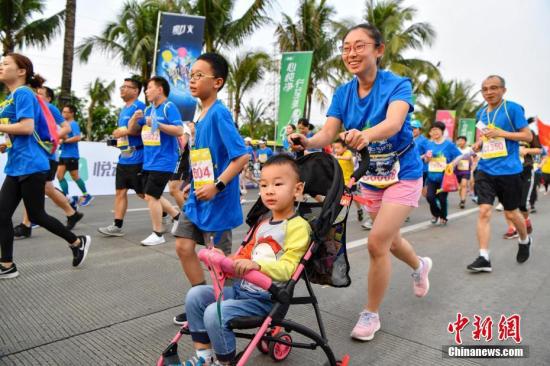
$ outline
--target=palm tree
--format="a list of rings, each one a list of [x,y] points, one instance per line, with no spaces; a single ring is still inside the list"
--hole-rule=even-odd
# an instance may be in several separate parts
[[[320,89],[316,88],[319,84],[324,82],[329,83],[333,80],[333,73],[334,69],[340,67],[341,61],[336,63],[334,57],[336,50],[336,37],[330,36],[330,34],[334,34],[331,29],[335,24],[331,19],[335,13],[334,8],[326,4],[326,0],[301,0],[297,13],[297,21],[295,22],[292,17],[286,14],[282,14],[283,20],[276,28],[275,32],[279,46],[281,52],[290,51],[313,51],[310,79],[308,84],[306,110],[304,114],[309,118],[311,111],[312,96],[315,92],[316,99],[320,101],[322,106],[326,103],[326,98]]]
[[[269,54],[262,52],[249,52],[243,55],[237,56],[234,62],[229,65],[228,89],[231,94],[234,101],[233,109],[234,111],[234,119],[237,125],[241,111],[241,106],[243,95],[252,88],[260,81],[264,78],[265,73],[271,68],[271,60]]]
[[[76,0],[66,0],[65,34],[64,41],[62,75],[60,100],[65,104],[70,99],[70,95],[72,80],[72,76],[74,53],[75,26],[76,14]]]
[[[271,103],[265,103],[261,98],[257,101],[251,99],[244,107],[244,117],[245,122],[240,129],[242,135],[249,136],[252,138],[260,138],[266,135],[271,138],[273,137],[274,127],[273,121],[268,120],[266,116],[267,116],[271,107]]]
[[[94,81],[87,86],[87,92],[90,99],[90,104],[88,108],[88,112],[86,128],[86,136],[87,140],[92,140],[93,124],[93,114],[94,110],[98,107],[104,107],[111,99],[111,95],[115,88],[115,82],[113,81],[107,85],[104,84],[106,83],[97,77]]]
[[[482,104],[476,100],[478,92],[473,90],[474,86],[470,81],[449,80],[451,81],[440,80],[430,84],[424,97],[422,102],[417,102],[418,107],[414,114],[416,118],[422,121],[425,125],[434,122],[437,110],[455,110],[457,122],[462,117],[473,117]]]
[[[425,93],[430,81],[440,77],[439,71],[435,65],[428,61],[417,58],[406,58],[404,54],[411,50],[421,50],[425,46],[431,46],[436,36],[436,32],[429,23],[421,22],[413,22],[417,12],[415,7],[403,7],[403,0],[366,0],[366,11],[364,19],[370,24],[374,25],[381,31],[386,45],[385,52],[380,64],[381,68],[389,69],[398,74],[412,78],[415,94]]]
[[[63,10],[47,18],[42,18],[32,21],[38,14],[43,14],[45,5],[45,1],[41,0],[0,0],[0,39],[3,49],[3,56],[14,51],[16,47],[20,48],[24,46],[44,47],[57,35],[61,28],[62,22],[65,14]]]

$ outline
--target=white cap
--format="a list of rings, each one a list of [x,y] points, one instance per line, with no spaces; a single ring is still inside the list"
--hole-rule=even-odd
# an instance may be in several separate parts
[[[253,140],[249,137],[245,137],[244,140],[245,141],[251,142]]]
[[[261,144],[266,144],[266,141],[263,140],[259,140],[258,143]]]

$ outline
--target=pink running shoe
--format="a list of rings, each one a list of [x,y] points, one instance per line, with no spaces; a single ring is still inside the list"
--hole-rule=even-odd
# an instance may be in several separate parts
[[[422,297],[426,296],[429,290],[429,280],[428,276],[430,271],[432,267],[432,260],[428,257],[419,257],[419,259],[422,263],[422,267],[420,273],[412,272],[413,282],[413,286],[414,294],[418,297]]]
[[[358,340],[365,341],[369,341],[373,339],[375,334],[380,328],[380,322],[378,314],[369,312],[365,310],[360,313],[359,319],[351,333],[351,337]]]

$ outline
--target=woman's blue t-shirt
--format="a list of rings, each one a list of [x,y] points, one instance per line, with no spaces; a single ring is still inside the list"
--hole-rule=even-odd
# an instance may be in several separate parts
[[[8,157],[4,171],[7,176],[21,176],[49,170],[48,154],[38,143],[33,135],[10,135],[9,137],[12,143],[12,147],[7,150]],[[12,124],[28,118],[33,119],[35,124],[35,131],[37,121],[42,118],[42,113],[36,97],[31,89],[27,87],[20,87],[6,97],[4,102],[0,103],[0,122]]]
[[[210,108],[206,114],[196,125],[196,132],[194,149],[209,148],[214,170],[214,179],[218,178],[233,160],[248,153],[245,145],[235,126],[231,113],[218,99]],[[196,198],[192,181],[189,197],[183,209],[186,216],[201,230],[205,232],[218,232],[232,229],[242,224],[243,219],[240,201],[239,178],[237,174],[230,182],[226,182],[226,187],[223,191],[219,192],[210,201],[201,201]]]
[[[326,116],[339,119],[343,124],[346,130],[356,129],[363,130],[373,127],[385,120],[389,105],[395,101],[403,101],[409,104],[409,112],[413,112],[412,99],[412,84],[410,79],[398,76],[389,71],[383,70],[378,70],[375,82],[369,94],[361,99],[358,94],[358,81],[355,77],[349,82],[337,88]],[[398,133],[386,140],[371,142],[368,147],[370,154],[386,154],[392,152],[401,152],[408,148],[413,141],[413,136],[409,113],[407,115],[401,129]],[[410,148],[399,157],[400,169],[398,177],[401,180],[415,180],[422,177],[422,162],[415,148]]]
[[[427,140],[425,147],[425,151],[432,151],[432,157],[435,158],[441,157],[445,157],[447,164],[451,163],[454,159],[462,155],[459,149],[449,140],[445,140],[440,144],[433,141]],[[434,182],[442,182],[444,172],[430,172],[428,169],[428,180]]]

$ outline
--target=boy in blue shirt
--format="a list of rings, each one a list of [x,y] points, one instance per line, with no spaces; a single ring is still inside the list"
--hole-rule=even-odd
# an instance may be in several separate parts
[[[259,147],[257,151],[256,152],[260,165],[261,168],[273,154],[273,152],[271,148],[267,147],[266,143],[267,142],[263,140],[259,140]]]
[[[190,90],[193,96],[200,99],[203,108],[196,124],[195,145],[191,152],[192,180],[186,190],[189,190],[189,197],[180,214],[178,225],[174,228],[173,233],[176,237],[176,250],[184,271],[192,286],[205,284],[204,273],[194,249],[197,243],[203,245],[211,242],[227,254],[231,253],[231,229],[241,225],[243,221],[240,198],[238,175],[249,161],[249,155],[242,138],[238,132],[230,112],[217,97],[227,80],[228,70],[227,61],[220,55],[213,53],[205,53],[199,57],[193,66],[190,76]],[[175,323],[181,325],[186,319],[183,313],[174,318]]]
[[[477,228],[480,252],[475,261],[468,265],[467,269],[473,272],[492,272],[492,267],[489,258],[490,220],[492,207],[496,196],[502,204],[506,219],[512,222],[519,234],[519,241],[516,259],[518,263],[523,263],[529,258],[532,239],[528,234],[525,221],[519,211],[522,188],[521,174],[523,169],[519,153],[519,141],[531,142],[532,135],[525,118],[523,107],[516,103],[502,99],[506,91],[504,79],[497,75],[491,75],[482,82],[482,95],[487,103],[477,114],[477,127],[482,133],[482,139],[473,145],[473,150],[480,153],[481,158],[478,164],[475,174],[475,190],[478,196],[478,203],[480,207]]]
[[[76,107],[72,105],[68,105],[63,108],[62,113],[64,119],[70,124],[71,130],[66,136],[60,136],[63,140],[57,173],[57,177],[61,188],[65,195],[69,194],[68,183],[64,177],[67,170],[68,170],[73,180],[77,185],[83,194],[80,204],[82,206],[87,206],[94,199],[87,191],[86,185],[79,175],[79,154],[78,143],[81,139],[81,131],[78,123],[74,120],[76,112]]]
[[[162,244],[166,242],[162,232],[162,211],[167,212],[174,220],[178,220],[178,211],[172,207],[168,200],[162,197],[163,192],[176,167],[179,156],[179,148],[177,137],[183,135],[183,124],[179,110],[168,98],[170,87],[167,81],[161,77],[152,77],[147,83],[145,94],[150,104],[144,111],[137,109],[129,122],[129,129],[132,134],[141,129],[141,137],[144,146],[143,171],[143,189],[150,213],[153,228],[153,232],[140,243],[145,246],[152,246]]]

